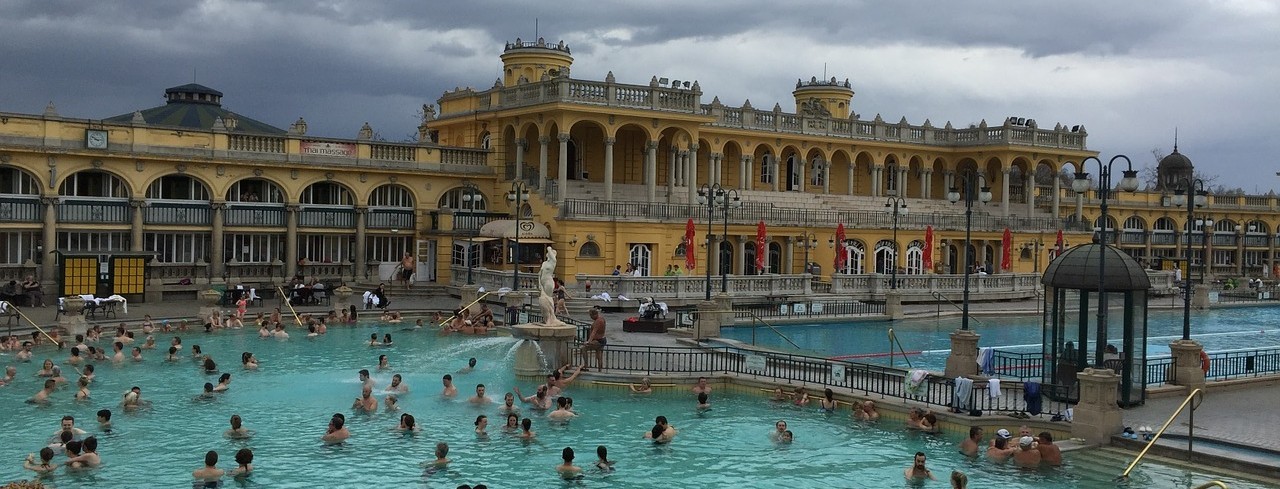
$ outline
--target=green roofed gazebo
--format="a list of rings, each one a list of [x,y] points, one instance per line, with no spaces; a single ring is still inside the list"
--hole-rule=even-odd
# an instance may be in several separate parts
[[[224,93],[199,84],[192,83],[165,89],[166,104],[104,119],[104,121],[124,124],[141,122],[150,125],[198,130],[211,130],[220,119],[227,132],[270,135],[285,135],[287,131],[225,109],[220,105]]]

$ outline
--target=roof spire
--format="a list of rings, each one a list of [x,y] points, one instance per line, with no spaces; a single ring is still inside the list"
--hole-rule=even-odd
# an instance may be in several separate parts
[[[1178,152],[1178,129],[1175,125],[1175,138],[1173,152],[1176,153]]]

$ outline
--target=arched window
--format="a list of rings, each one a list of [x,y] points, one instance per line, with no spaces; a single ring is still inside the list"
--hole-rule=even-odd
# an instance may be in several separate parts
[[[21,195],[39,195],[39,184],[33,176],[17,168],[0,168],[0,194]]]
[[[578,254],[578,258],[599,258],[601,257],[599,245],[593,241],[588,241],[580,247]]]
[[[865,273],[865,246],[861,241],[855,240],[847,240],[844,245],[846,249],[848,258],[844,268],[843,273],[850,274],[861,274]]]
[[[1141,218],[1137,216],[1131,216],[1125,220],[1124,225],[1124,231],[1145,231],[1145,221]]]
[[[630,249],[629,255],[631,264],[637,268],[640,276],[650,276],[651,266],[651,247],[647,244],[633,244]]]
[[[731,274],[734,252],[734,247],[729,241],[721,241],[719,245],[719,274]],[[753,246],[753,244],[749,244],[749,246]]]
[[[875,250],[875,267],[876,273],[886,274],[892,273],[893,268],[896,268],[896,264],[897,248],[895,242],[888,240],[882,240],[877,243]]]
[[[486,211],[488,200],[482,192],[478,191],[470,191],[462,187],[458,187],[450,190],[441,196],[439,203],[440,209],[451,209],[465,211]]]
[[[924,244],[921,240],[911,241],[907,248],[905,256],[906,259],[905,270],[906,274],[924,274],[923,261],[923,252]]]
[[[821,157],[814,157],[810,163],[810,184],[813,186],[823,186],[825,182],[825,169],[827,164]]]
[[[480,141],[479,148],[483,150],[491,150],[491,136],[489,132],[485,132],[480,136]]]
[[[771,184],[773,183],[776,177],[775,168],[776,168],[774,155],[765,152],[760,159],[760,183]]]
[[[264,179],[252,178],[234,182],[228,192],[226,198],[227,202],[256,203],[260,202],[269,203],[284,203],[285,199],[283,193],[275,183]]]
[[[385,184],[374,189],[371,193],[369,199],[369,207],[378,207],[411,208],[415,207],[414,198],[408,189],[400,185],[392,184]]]
[[[781,245],[775,242],[768,243],[769,252],[766,267],[769,273],[776,274],[781,273],[780,270],[782,252]]]
[[[350,190],[343,186],[332,182],[318,182],[308,186],[304,189],[300,199],[300,204],[343,206],[354,206],[354,199]]]
[[[147,189],[146,198],[160,200],[182,200],[207,201],[211,198],[208,188],[201,182],[187,175],[168,175],[155,180]]]
[[[129,197],[128,190],[121,179],[112,174],[100,171],[88,170],[75,173],[68,177],[60,186],[59,195],[65,196],[125,199]]]

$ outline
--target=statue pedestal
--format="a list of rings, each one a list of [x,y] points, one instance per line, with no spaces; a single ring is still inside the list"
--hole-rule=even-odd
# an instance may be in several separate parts
[[[334,309],[338,310],[348,309],[353,305],[355,305],[352,301],[354,290],[344,284],[336,288],[332,292],[335,299]],[[359,310],[362,306],[356,304],[356,309]]]
[[[885,311],[890,320],[899,320],[904,318],[904,312],[902,304],[901,295],[897,290],[889,290],[885,296]]]
[[[220,303],[223,294],[213,289],[206,289],[198,293],[198,298],[201,305],[199,312],[198,324],[201,324],[216,311],[221,311]]]
[[[524,377],[540,378],[560,366],[573,362],[572,344],[577,334],[577,328],[569,325],[557,326],[549,326],[539,323],[517,324],[511,328],[513,337],[523,341],[517,346],[514,369],[517,376]]]
[[[1202,360],[1200,355],[1203,350],[1202,344],[1194,340],[1175,340],[1169,344],[1173,361],[1171,368],[1173,370],[1168,378],[1172,379],[1172,384],[1186,387],[1191,390],[1205,387],[1205,373],[1202,367]]]
[[[1202,285],[1195,285],[1192,290],[1192,307],[1199,310],[1209,309],[1209,287]]]
[[[698,304],[697,311],[698,315],[694,325],[694,339],[697,340],[719,337],[722,324],[719,301],[713,300],[711,301],[703,301]]]
[[[1108,369],[1099,369],[1087,368],[1077,374],[1080,391],[1079,403],[1073,410],[1071,437],[1085,440],[1085,444],[1100,445],[1109,445],[1112,436],[1123,431],[1123,417],[1117,402],[1117,393],[1121,377]]]
[[[950,334],[951,344],[951,351],[946,362],[944,375],[948,378],[953,378],[966,375],[974,375],[978,373],[977,357],[978,353],[978,343],[980,335],[970,330],[955,330]]]
[[[59,317],[58,326],[65,331],[69,338],[73,338],[77,335],[86,334],[88,325],[82,313],[85,306],[85,301],[79,296],[68,296],[63,299],[63,307],[64,313]]]

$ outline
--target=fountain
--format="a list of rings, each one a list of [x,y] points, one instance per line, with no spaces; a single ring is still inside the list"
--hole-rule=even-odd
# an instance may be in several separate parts
[[[515,356],[515,368],[517,376],[526,377],[543,377],[550,369],[572,362],[572,343],[577,333],[577,328],[561,321],[555,316],[553,292],[555,286],[554,275],[557,262],[557,252],[549,245],[546,249],[546,258],[540,268],[538,277],[539,293],[537,302],[542,312],[544,321],[513,325],[511,329],[514,337],[522,341],[518,344]]]

